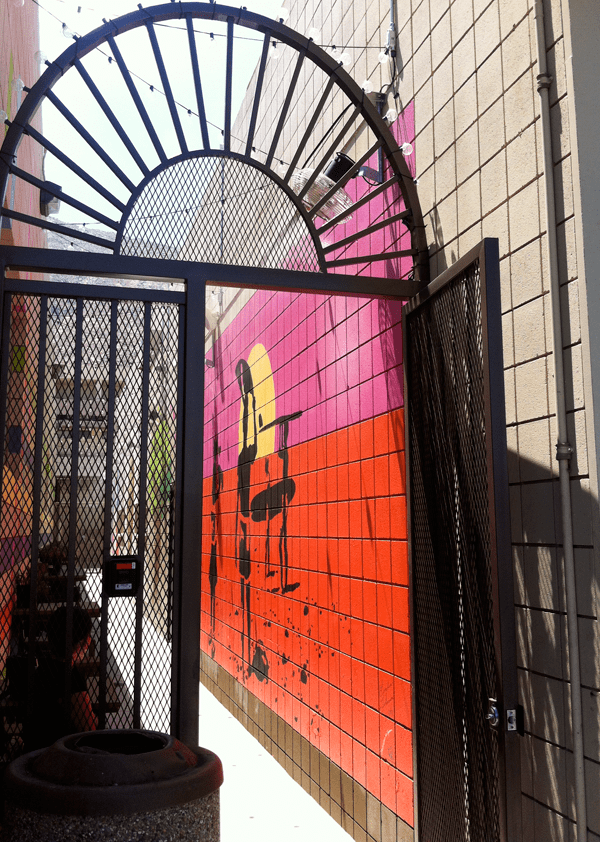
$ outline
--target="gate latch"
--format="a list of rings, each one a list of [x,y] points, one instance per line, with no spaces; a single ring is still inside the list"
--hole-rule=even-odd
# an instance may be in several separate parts
[[[523,737],[524,733],[524,713],[522,705],[518,705],[514,708],[506,710],[506,730],[509,732],[516,732]]]
[[[495,728],[499,725],[500,717],[496,699],[490,698],[488,712],[485,717],[488,721],[491,727]]]

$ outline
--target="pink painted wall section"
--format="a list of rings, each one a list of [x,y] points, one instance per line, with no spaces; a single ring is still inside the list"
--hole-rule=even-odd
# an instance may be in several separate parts
[[[248,358],[253,347],[259,342],[266,348],[273,374],[276,418],[302,412],[302,424],[290,424],[288,443],[290,447],[336,431],[403,406],[403,388],[401,370],[401,302],[292,293],[276,293],[260,290],[254,295],[241,315],[226,329],[218,340],[216,350],[220,365],[206,370],[206,411],[204,476],[210,476],[213,468],[212,443],[217,430],[222,449],[220,460],[224,471],[237,465],[239,440],[240,392],[234,373],[239,360]]]

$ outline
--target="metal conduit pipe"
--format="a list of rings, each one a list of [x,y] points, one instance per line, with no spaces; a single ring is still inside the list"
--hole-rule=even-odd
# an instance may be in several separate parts
[[[576,842],[587,842],[587,814],[585,780],[578,622],[570,483],[570,461],[573,450],[568,440],[562,338],[560,293],[555,210],[554,174],[551,138],[549,88],[552,80],[547,71],[543,0],[535,0],[535,13],[538,71],[537,80],[541,106],[541,118],[545,181],[545,196],[547,231],[547,247],[550,282],[557,422],[558,432],[556,457],[558,461],[562,523],[569,656],[571,709],[575,782],[576,820]]]

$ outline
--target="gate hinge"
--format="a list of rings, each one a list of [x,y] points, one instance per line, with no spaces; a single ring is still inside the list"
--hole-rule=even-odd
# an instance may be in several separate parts
[[[510,708],[506,710],[506,730],[509,732],[516,732],[523,736],[524,734],[524,724],[523,707],[519,705],[515,708]]]

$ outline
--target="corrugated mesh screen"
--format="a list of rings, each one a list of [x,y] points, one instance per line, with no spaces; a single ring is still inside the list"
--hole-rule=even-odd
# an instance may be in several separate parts
[[[3,374],[6,384],[0,541],[1,661],[2,748],[5,759],[53,741],[64,733],[94,728],[142,727],[169,732],[171,708],[171,635],[173,580],[173,505],[175,484],[179,306],[157,302],[15,295],[4,300],[11,316]]]
[[[498,788],[499,758],[498,734],[485,720],[490,698],[496,698],[496,681],[490,548],[490,508],[486,457],[485,392],[483,358],[481,276],[476,262],[407,316],[407,359],[411,497],[418,773],[419,826],[421,842],[493,842],[500,839]]]
[[[264,173],[239,160],[222,157],[200,157],[179,162],[160,172],[146,187],[135,203],[125,225],[120,250],[120,254],[246,266],[319,272],[319,263],[316,248],[305,222],[284,190]]]

